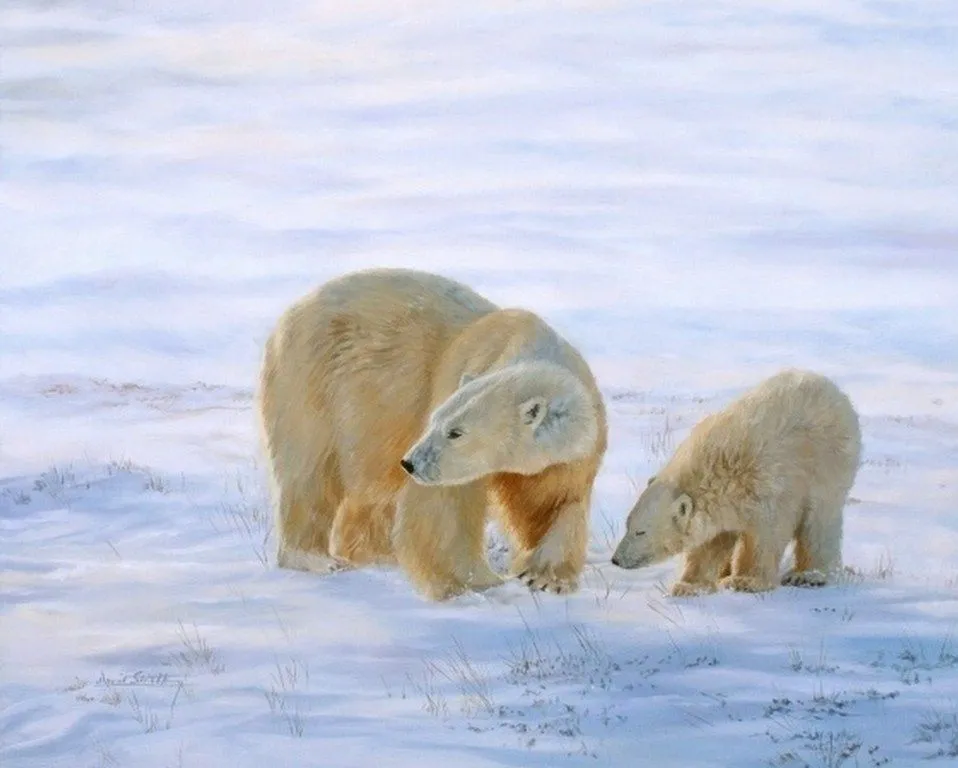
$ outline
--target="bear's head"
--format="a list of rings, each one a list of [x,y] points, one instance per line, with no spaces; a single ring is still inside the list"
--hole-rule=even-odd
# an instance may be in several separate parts
[[[613,564],[622,568],[631,569],[652,565],[686,551],[708,540],[713,533],[706,515],[700,513],[691,496],[680,489],[675,483],[663,478],[652,477],[628,515],[626,530],[611,559]]]
[[[494,473],[507,472],[530,475],[539,473],[551,465],[585,458],[594,451],[599,435],[599,415],[593,396],[583,383],[567,369],[547,363],[521,363],[473,378],[464,377],[456,391],[432,413],[423,433],[402,459],[401,466],[420,485],[461,485]]]

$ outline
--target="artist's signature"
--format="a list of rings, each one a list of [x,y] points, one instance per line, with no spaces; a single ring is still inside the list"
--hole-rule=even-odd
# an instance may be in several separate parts
[[[130,673],[125,673],[117,677],[111,677],[102,672],[95,682],[96,686],[109,687],[136,686],[163,686],[179,682],[164,672],[155,672],[137,671]]]

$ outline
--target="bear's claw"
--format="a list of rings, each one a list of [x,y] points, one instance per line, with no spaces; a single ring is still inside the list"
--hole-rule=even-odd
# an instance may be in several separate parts
[[[817,570],[812,570],[808,571],[792,571],[788,573],[781,579],[782,586],[805,587],[815,588],[827,585],[827,578],[825,574]]]
[[[549,591],[557,595],[567,594],[575,589],[575,584],[573,582],[545,574],[539,573],[534,573],[531,569],[523,572],[518,575],[518,579],[522,581],[528,588],[534,591]]]

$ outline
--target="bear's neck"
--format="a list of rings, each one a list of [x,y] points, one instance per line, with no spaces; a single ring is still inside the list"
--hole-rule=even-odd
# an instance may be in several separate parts
[[[757,455],[746,445],[739,444],[733,448],[725,447],[714,449],[705,448],[695,452],[676,474],[676,485],[680,491],[689,495],[693,500],[697,513],[706,515],[719,530],[734,530],[741,526],[743,516],[753,505],[759,495],[759,465]]]

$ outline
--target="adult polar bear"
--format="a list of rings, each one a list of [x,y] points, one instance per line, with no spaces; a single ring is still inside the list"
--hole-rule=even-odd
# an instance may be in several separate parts
[[[536,315],[522,310],[501,309],[460,283],[433,274],[403,269],[371,269],[335,278],[294,304],[282,316],[266,344],[258,395],[258,408],[271,477],[278,532],[277,562],[281,567],[326,571],[336,562],[354,565],[397,562],[421,591],[434,600],[502,583],[486,562],[483,536],[490,508],[495,507],[514,544],[512,571],[532,587],[558,592],[575,590],[585,559],[591,490],[607,445],[606,411],[592,373],[580,354]]]

